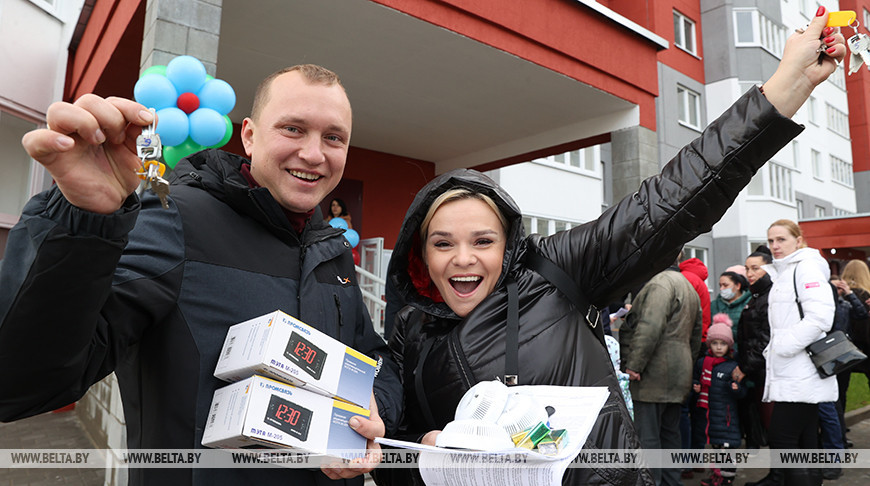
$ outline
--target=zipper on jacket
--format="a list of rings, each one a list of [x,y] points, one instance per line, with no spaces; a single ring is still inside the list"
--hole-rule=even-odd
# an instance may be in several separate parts
[[[341,308],[341,303],[339,298],[337,294],[333,294],[336,307],[338,315],[338,320],[339,328],[340,330],[343,326],[343,320]]]
[[[465,386],[465,390],[469,389],[477,382],[458,341],[458,337],[455,329],[449,332],[448,339],[448,345],[455,362],[461,378]]]

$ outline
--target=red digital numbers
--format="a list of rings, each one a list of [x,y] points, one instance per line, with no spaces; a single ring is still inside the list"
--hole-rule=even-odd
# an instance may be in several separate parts
[[[284,404],[281,404],[278,408],[275,414],[276,418],[292,425],[297,425],[299,417],[301,415],[299,411],[291,408]]]
[[[302,342],[299,342],[294,349],[294,353],[299,357],[308,363],[312,364],[316,356],[317,352]]]

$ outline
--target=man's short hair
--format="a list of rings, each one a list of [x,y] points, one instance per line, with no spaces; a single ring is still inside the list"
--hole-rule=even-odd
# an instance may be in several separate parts
[[[329,86],[337,85],[343,87],[338,75],[332,71],[321,66],[310,64],[302,64],[284,68],[275,72],[266,77],[259,85],[255,93],[251,114],[251,119],[256,120],[269,98],[269,89],[273,81],[278,77],[284,74],[294,71],[298,71],[308,83]]]

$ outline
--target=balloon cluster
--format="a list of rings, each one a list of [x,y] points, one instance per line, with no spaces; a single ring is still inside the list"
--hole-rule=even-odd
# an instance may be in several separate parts
[[[217,148],[227,144],[232,134],[232,123],[228,115],[235,105],[236,97],[233,88],[226,82],[208,75],[202,63],[196,58],[189,56],[178,56],[166,65],[155,65],[144,71],[134,88],[135,100],[147,107],[155,109],[158,117],[156,131],[162,141],[164,161],[172,169],[180,159],[205,148]]]
[[[348,223],[342,218],[338,217],[334,217],[327,223],[332,227],[345,230],[344,237],[350,244],[353,249],[359,244],[360,238],[359,234],[354,230],[348,228]]]

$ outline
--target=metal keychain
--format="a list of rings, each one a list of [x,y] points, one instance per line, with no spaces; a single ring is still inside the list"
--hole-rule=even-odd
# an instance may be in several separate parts
[[[164,164],[159,161],[162,155],[162,144],[159,136],[156,132],[156,114],[154,109],[150,108],[149,110],[154,118],[151,124],[143,128],[142,133],[136,139],[137,155],[141,160],[142,166],[139,172],[137,172],[138,176],[145,181],[145,186],[150,186],[152,191],[159,197],[162,206],[165,210],[169,208],[167,196],[169,195],[169,183],[161,177],[165,172],[166,168]]]

